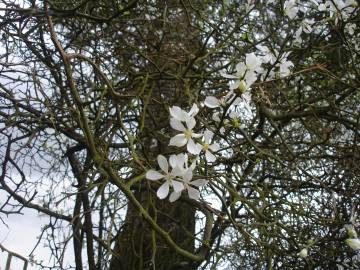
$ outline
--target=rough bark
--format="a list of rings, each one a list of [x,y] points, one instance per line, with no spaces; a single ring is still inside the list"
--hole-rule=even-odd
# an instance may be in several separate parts
[[[169,248],[165,242],[151,230],[150,226],[145,222],[133,206],[129,203],[124,226],[118,235],[114,251],[119,256],[113,256],[110,268],[111,270],[128,269],[155,269],[159,270],[176,269],[195,269],[188,260]],[[164,129],[170,132],[168,107],[162,104],[188,106],[192,101],[192,93],[185,95],[185,87],[182,82],[160,78],[150,83],[153,87],[150,102],[146,108],[146,118],[143,134],[143,154],[152,161],[153,166],[156,166],[156,156],[161,153],[165,155],[175,149],[169,148],[167,140],[152,137],[153,131],[159,131]],[[178,74],[182,72],[184,60],[189,60],[194,52],[199,49],[199,43],[196,39],[192,39],[193,31],[189,24],[188,18],[185,13],[184,8],[179,1],[159,1],[158,5],[171,12],[171,9],[184,9],[171,19],[173,20],[167,22],[167,34],[163,26],[165,22],[154,23],[153,27],[158,27],[165,31],[163,39],[157,53],[153,54],[152,60],[167,74]],[[148,210],[162,228],[166,230],[179,246],[194,253],[195,213],[195,208],[187,203],[179,201],[174,203],[169,203],[167,199],[163,200],[157,199],[155,194],[148,189],[148,183],[143,183],[135,192],[137,198]],[[148,30],[148,39],[152,39],[153,29]],[[155,139],[158,147],[149,148]]]

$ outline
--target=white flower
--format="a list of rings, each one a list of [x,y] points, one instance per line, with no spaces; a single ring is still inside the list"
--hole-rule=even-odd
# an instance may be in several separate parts
[[[291,70],[290,69],[294,66],[292,62],[287,60],[285,61],[281,61],[279,64],[279,73],[280,77],[285,77],[291,74]]]
[[[326,11],[326,9],[327,9],[325,4],[321,3],[318,5],[318,10],[322,12],[322,11]]]
[[[215,112],[214,114],[213,112],[212,119],[213,121],[217,122],[221,122],[220,115],[219,117],[219,112]]]
[[[238,105],[238,104],[240,100],[237,98],[235,98],[235,95],[233,91],[231,90],[224,96],[220,98],[217,98],[213,96],[207,96],[205,99],[204,103],[206,107],[211,108],[223,107],[230,103],[230,101],[232,105]]]
[[[238,112],[236,111],[232,111],[229,113],[229,117],[230,117],[232,121],[232,125],[236,128],[239,128],[240,126],[240,116]]]
[[[350,238],[357,238],[357,233],[353,225],[351,224],[346,224],[344,227],[346,230],[349,237]]]
[[[245,63],[241,62],[236,65],[236,72],[234,75],[230,74],[222,73],[222,76],[229,79],[236,80],[234,83],[230,84],[230,90],[238,89],[242,82],[243,84],[244,82],[248,89],[256,80],[257,79],[257,75],[263,71],[261,67],[262,62],[260,57],[257,57],[254,53],[250,53],[245,55]]]
[[[308,255],[308,249],[307,248],[303,248],[297,255],[301,258],[306,258]]]
[[[183,183],[175,179],[180,175],[181,175],[182,171],[179,167],[179,162],[174,159],[171,160],[170,165],[172,166],[172,170],[173,171],[169,172],[169,165],[167,160],[163,155],[158,155],[157,160],[160,168],[164,174],[154,170],[149,170],[146,174],[146,179],[154,181],[164,179],[165,181],[159,188],[157,191],[157,196],[161,199],[165,199],[168,195],[170,186],[172,186],[175,192],[181,192],[184,188]]]
[[[346,239],[345,242],[349,247],[356,251],[359,250],[360,250],[360,239],[356,238],[348,238],[350,239]]]
[[[178,170],[178,179],[183,182],[184,187],[187,191],[190,198],[195,200],[199,199],[200,194],[198,190],[193,187],[200,187],[206,185],[207,181],[202,179],[191,181],[193,177],[193,171],[196,165],[197,159],[195,159],[189,167],[188,164],[188,156],[185,154],[180,154],[176,155],[172,155],[169,160],[171,165],[172,163]],[[172,202],[176,201],[181,195],[182,190],[178,191],[175,190],[170,194],[169,201]]]
[[[356,27],[356,24],[352,23],[348,23],[347,25],[346,23],[345,30],[349,35],[354,35]]]
[[[298,13],[299,9],[296,5],[296,1],[294,0],[286,0],[284,4],[284,9],[285,15],[289,17],[291,19],[295,18],[297,15],[297,11]]]
[[[205,99],[204,103],[206,107],[211,108],[213,108],[220,107],[222,104],[221,100],[213,96],[207,96]]]
[[[250,104],[252,97],[250,92],[247,92],[242,95],[241,103],[250,115],[252,113],[251,109]]]
[[[294,66],[292,62],[287,59],[290,53],[288,52],[284,54],[283,54],[280,59],[278,64],[277,65],[279,68],[279,73],[280,77],[285,77],[291,74],[291,70],[290,69]]]
[[[218,144],[217,143],[211,144],[210,144],[214,134],[213,133],[213,132],[209,130],[205,130],[203,138],[204,139],[204,143],[201,145],[201,149],[199,150],[204,150],[205,152],[205,157],[207,162],[213,162],[217,159],[216,158],[212,152],[217,152],[220,148]]]
[[[199,190],[194,187],[201,187],[207,184],[207,181],[203,179],[199,179],[197,180],[191,181],[192,177],[193,177],[192,168],[187,168],[184,173],[182,177],[183,183],[185,187],[185,190],[187,190],[189,198],[196,200],[198,200],[200,196],[200,194]],[[181,195],[181,191],[177,192],[174,191],[170,196],[169,201],[170,199],[170,202],[176,201],[180,196]]]
[[[273,64],[277,59],[277,57],[272,53],[268,47],[261,45],[257,45],[256,48],[260,51],[262,55],[261,57],[261,61],[264,63],[268,63]]]
[[[187,121],[191,118],[195,118],[194,117],[199,111],[199,110],[198,106],[194,103],[192,107],[189,112],[187,112],[181,109],[180,107],[176,106],[170,107],[170,109],[169,109],[171,117],[183,122]]]
[[[261,63],[261,58],[257,57],[254,53],[248,53],[250,54],[246,54],[246,59],[245,61],[246,65],[246,69],[249,71],[254,71],[258,70],[261,66],[262,62]]]
[[[182,133],[176,135],[170,139],[170,141],[169,145],[172,146],[183,147],[181,146],[187,145],[187,151],[193,154],[197,154],[198,149],[194,141],[193,142],[193,138],[199,138],[203,135],[202,134],[198,134],[193,132],[193,128],[195,127],[196,123],[195,119],[193,117],[189,117],[186,121],[186,128],[182,123],[182,122],[175,118],[171,118],[170,120],[170,124],[172,128],[178,131],[181,131]]]

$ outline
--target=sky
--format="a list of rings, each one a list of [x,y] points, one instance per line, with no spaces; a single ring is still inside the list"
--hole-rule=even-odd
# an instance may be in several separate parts
[[[44,218],[40,218],[34,210],[25,209],[23,215],[10,215],[7,217],[1,214],[1,217],[7,225],[6,227],[1,221],[0,226],[0,242],[4,247],[13,252],[15,252],[25,257],[29,255],[33,248],[37,240],[36,236],[40,235],[40,229],[46,222]],[[48,252],[40,245],[34,254],[40,259],[46,259]],[[21,260],[14,259],[13,257],[11,265],[12,270],[22,269],[23,264]],[[0,268],[1,270],[5,269],[7,254],[6,252],[0,252]],[[3,194],[0,195],[0,203],[4,197],[4,192],[0,190]],[[38,269],[29,265],[28,270]]]

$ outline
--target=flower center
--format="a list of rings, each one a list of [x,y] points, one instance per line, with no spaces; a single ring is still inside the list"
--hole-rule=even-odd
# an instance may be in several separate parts
[[[192,131],[190,130],[186,130],[184,133],[185,137],[188,139],[192,138]]]
[[[207,143],[203,144],[203,148],[206,152],[209,148],[209,144],[205,144]]]

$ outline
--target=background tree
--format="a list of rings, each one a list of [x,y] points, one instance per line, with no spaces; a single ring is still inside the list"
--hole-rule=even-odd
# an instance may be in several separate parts
[[[48,244],[53,256],[52,266],[34,260],[40,268],[63,269],[215,269],[223,267],[230,269],[333,269],[335,265],[349,269],[360,266],[355,251],[344,243],[347,238],[357,239],[359,187],[359,51],[358,10],[357,1],[183,1],[68,1],[2,1],[1,11],[0,120],[2,169],[0,179],[1,189],[9,196],[0,209],[3,214],[18,214],[26,206],[49,216],[49,223],[43,230],[40,241]],[[185,189],[176,203],[158,197],[163,180],[149,181],[149,170],[158,170],[157,156],[171,157],[188,151],[189,163],[193,162],[193,180],[206,179],[208,184],[200,188],[201,199],[193,200]],[[196,122],[193,132],[213,134],[213,140],[205,142],[194,138],[203,148],[198,157],[191,147],[168,146],[179,132],[174,129],[174,114],[168,112],[178,106],[186,112],[197,106],[201,109],[190,117]],[[70,266],[62,264],[65,248],[73,248],[75,263]],[[207,144],[218,143],[219,150],[206,155]]]

